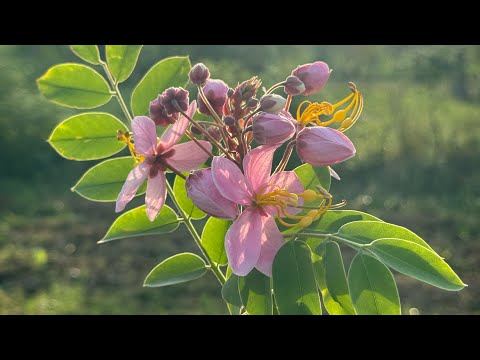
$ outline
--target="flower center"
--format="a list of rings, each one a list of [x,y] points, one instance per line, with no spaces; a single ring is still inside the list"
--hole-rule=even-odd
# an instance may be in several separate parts
[[[333,105],[327,102],[313,103],[309,101],[305,101],[300,104],[297,110],[297,120],[301,126],[306,126],[309,124],[321,126],[327,126],[333,123],[337,122],[341,124],[338,130],[343,132],[350,128],[358,119],[363,109],[363,97],[360,91],[356,88],[355,84],[350,82],[349,84],[352,94],[351,94],[339,102]],[[321,115],[329,116],[333,114],[331,119],[324,121],[320,120]],[[340,107],[349,101],[351,100],[346,108],[337,110]],[[303,104],[308,104],[306,108],[302,111]]]
[[[332,205],[332,196],[324,189],[320,187],[318,193],[309,189],[299,194],[291,193],[285,188],[281,188],[277,185],[273,184],[267,184],[259,190],[254,201],[255,205],[261,207],[271,206],[276,209],[279,222],[286,227],[295,227],[293,226],[307,227],[320,218]],[[310,209],[306,214],[300,215],[294,215],[288,212],[288,208],[293,208]],[[312,202],[318,200],[322,200],[319,206],[304,206],[298,204],[298,198],[303,198],[305,202]],[[282,217],[287,218],[295,222],[286,222]],[[270,191],[266,191],[270,188]]]
[[[139,164],[145,160],[145,157],[139,154],[135,151],[134,143],[132,141],[132,137],[130,132],[123,132],[119,129],[117,132],[117,139],[122,142],[126,143],[127,146],[133,159],[134,159],[135,165]]]

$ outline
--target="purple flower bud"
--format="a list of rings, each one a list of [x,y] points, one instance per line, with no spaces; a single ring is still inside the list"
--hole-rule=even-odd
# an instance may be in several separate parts
[[[294,135],[296,130],[293,122],[294,120],[288,112],[284,111],[278,114],[271,114],[262,112],[254,116],[252,127],[254,139],[260,144],[266,144],[270,145],[282,143],[289,139]]]
[[[208,214],[217,218],[224,219],[235,219],[238,214],[238,208],[235,203],[225,198],[218,190],[214,183],[211,168],[206,169],[201,169],[193,171],[186,180],[186,189],[187,195],[193,202],[196,206]]]
[[[229,115],[227,117],[226,115],[223,119],[224,124],[228,126],[233,126],[235,123],[235,118],[233,116]]]
[[[182,88],[171,87],[167,89],[160,95],[159,100],[161,104],[165,109],[168,114],[170,115],[180,112],[175,105],[175,100],[178,105],[182,111],[187,111],[189,104],[189,92]]]
[[[315,166],[324,166],[333,165],[349,159],[355,155],[356,150],[352,142],[342,133],[336,129],[325,127],[316,126],[312,127],[305,127],[298,133],[297,140],[297,152],[301,160]]]
[[[285,108],[286,103],[286,99],[281,96],[274,94],[270,94],[268,95],[264,95],[260,100],[260,110],[269,113],[273,114],[277,114],[282,110]]]
[[[222,114],[222,109],[225,103],[227,96],[228,87],[226,83],[221,80],[215,79],[209,79],[203,87],[203,91],[207,99],[217,114]],[[197,102],[198,102],[198,109],[200,113],[207,115],[211,115],[210,112],[199,94]]]
[[[246,102],[246,106],[249,108],[256,108],[259,103],[259,101],[255,98],[251,98]]]
[[[172,116],[168,115],[166,111],[164,106],[160,102],[160,97],[150,102],[149,111],[149,117],[154,121],[157,126],[167,126],[176,122],[177,114],[173,114]]]
[[[284,88],[285,93],[292,96],[302,94],[306,89],[305,84],[296,76],[291,75],[286,79],[285,83]]]
[[[326,63],[321,61],[316,62],[302,65],[293,70],[291,74],[299,78],[303,82],[305,86],[305,91],[301,94],[308,95],[314,93],[322,89],[328,81],[331,71]]]
[[[210,77],[210,73],[207,67],[202,63],[197,63],[197,64],[193,66],[189,73],[189,78],[192,83],[203,86],[207,81]]]

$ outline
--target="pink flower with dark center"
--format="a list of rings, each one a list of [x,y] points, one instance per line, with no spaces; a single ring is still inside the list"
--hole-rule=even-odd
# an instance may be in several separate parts
[[[256,148],[248,153],[243,160],[244,175],[235,163],[226,158],[217,156],[213,158],[212,167],[213,181],[220,193],[227,199],[244,207],[244,211],[234,222],[226,234],[225,243],[229,264],[235,274],[245,276],[255,267],[267,276],[271,276],[273,258],[284,243],[284,239],[275,222],[274,215],[280,216],[295,215],[301,210],[292,206],[303,204],[303,199],[296,196],[305,190],[294,171],[284,171],[270,175],[272,165],[273,155],[278,146],[271,146],[265,145]]]
[[[193,141],[177,144],[186,130],[189,122],[184,116],[180,116],[176,123],[167,128],[159,141],[157,137],[155,122],[147,116],[136,116],[132,122],[132,128],[136,153],[144,157],[143,161],[130,172],[116,200],[116,212],[122,211],[128,202],[132,200],[138,189],[148,177],[147,189],[145,198],[146,212],[149,219],[153,221],[163,207],[166,197],[166,180],[165,171],[170,167],[178,171],[189,171],[197,168],[207,160],[208,155],[197,146]],[[194,100],[187,109],[188,116],[192,117],[196,110],[196,104]],[[203,147],[211,152],[211,143],[204,141],[199,141]]]

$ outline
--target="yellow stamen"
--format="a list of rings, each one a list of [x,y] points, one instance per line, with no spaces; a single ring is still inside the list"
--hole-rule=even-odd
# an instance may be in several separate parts
[[[337,103],[333,105],[327,102],[315,103],[308,101],[303,101],[297,109],[297,120],[302,126],[306,126],[309,124],[315,124],[319,126],[327,126],[333,123],[342,123],[338,129],[338,130],[343,132],[347,130],[358,120],[363,108],[363,96],[353,83],[348,83],[352,93]],[[321,115],[330,116],[328,115],[334,114],[330,120],[324,121],[320,120]],[[350,100],[350,102],[346,108],[335,111],[335,110],[343,105]],[[303,104],[309,104],[302,110]],[[350,115],[347,114],[351,111]]]
[[[131,134],[129,132],[125,132],[125,133],[118,129],[117,134],[117,139],[122,142],[127,143],[126,144],[133,159],[134,159],[135,165],[137,165],[144,161],[145,157],[137,153],[136,153],[134,145],[132,142]]]

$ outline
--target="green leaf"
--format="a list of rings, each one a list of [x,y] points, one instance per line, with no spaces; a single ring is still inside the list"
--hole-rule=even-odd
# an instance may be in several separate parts
[[[207,253],[213,261],[217,264],[222,265],[226,265],[228,261],[225,248],[225,236],[228,230],[232,223],[232,221],[219,219],[212,217],[210,217],[206,223],[201,236],[202,243]]]
[[[175,178],[173,190],[177,201],[182,209],[187,215],[189,218],[197,220],[205,217],[207,213],[205,213],[197,207],[194,204],[187,195],[185,185],[185,180],[179,176],[176,176]]]
[[[129,173],[134,167],[134,163],[132,157],[122,157],[107,160],[96,165],[88,170],[71,190],[76,192],[81,196],[91,201],[108,202],[112,202],[116,200]],[[146,181],[137,192],[137,196],[146,192]]]
[[[71,49],[73,53],[83,60],[92,64],[100,64],[100,57],[99,50],[97,46],[98,45],[70,45],[70,49]]]
[[[451,291],[457,291],[462,289],[465,285],[458,276],[444,260],[434,252],[414,242],[400,239],[379,239],[368,245],[367,249],[373,253],[384,263],[394,269],[406,275],[440,288]]]
[[[269,277],[263,274],[254,268],[249,274],[244,277],[239,277],[238,284],[238,289],[240,294],[241,302],[249,314],[254,315],[272,315],[273,311],[272,293],[270,281]]]
[[[281,231],[285,234],[287,234],[305,230],[306,231],[320,231],[326,233],[335,233],[345,224],[353,221],[364,220],[383,222],[380,219],[372,215],[358,211],[350,210],[329,210],[316,222],[304,229],[296,227]],[[302,238],[313,251],[325,239],[317,238]]]
[[[80,161],[101,159],[117,153],[125,148],[126,144],[117,140],[117,130],[128,131],[127,127],[115,117],[107,113],[83,113],[66,119],[58,125],[53,131],[48,140],[51,146],[63,157],[72,160],[78,160]]]
[[[134,69],[136,64],[143,45],[106,45],[106,57],[108,66],[111,72],[117,81],[119,83],[124,81],[130,76]]]
[[[227,304],[229,311],[232,315],[239,315],[242,304],[240,297],[239,288],[239,278],[236,274],[231,274],[223,286],[221,291],[222,297]]]
[[[353,259],[348,274],[348,282],[352,301],[357,314],[362,315],[401,315],[401,310],[399,296],[394,277],[388,268],[376,258],[359,252]]]
[[[354,315],[355,313],[350,295],[342,257],[338,244],[331,241],[326,241],[316,248],[312,257],[313,261],[313,266],[318,287],[320,288],[322,294],[324,305],[329,314],[336,315]]]
[[[83,109],[95,108],[105,104],[110,100],[112,96],[109,86],[103,77],[97,72],[91,68],[82,64],[70,63],[66,63],[51,67],[44,75],[37,80],[38,87],[45,97],[49,100],[60,105],[74,108]]]
[[[163,234],[170,233],[176,230],[179,225],[179,221],[174,211],[169,206],[164,205],[157,217],[152,223],[146,215],[146,207],[144,205],[126,212],[117,218],[111,226],[102,240],[98,241],[98,243],[103,243],[114,240],[123,238],[157,234]]]
[[[316,187],[318,185],[320,185],[328,191],[330,187],[331,183],[331,178],[330,173],[327,167],[314,167],[309,164],[304,164],[294,169],[295,174],[296,173],[305,189],[310,189],[316,191],[318,191]]]
[[[131,99],[131,107],[134,115],[146,115],[148,112],[150,102],[154,100],[161,93],[166,89],[172,86],[178,87],[182,87],[186,86],[191,65],[188,57],[170,57],[159,62],[152,67],[141,80],[133,91]]]
[[[313,270],[310,249],[304,242],[296,240],[292,240],[283,245],[277,253],[273,262],[273,267],[272,276],[275,299],[279,313],[282,314],[302,315],[321,314],[321,307]]]
[[[203,259],[192,253],[180,253],[165,260],[155,267],[147,276],[144,283],[144,287],[161,287],[186,282],[202,277],[207,271],[206,265]]]
[[[433,250],[424,240],[414,233],[406,228],[396,225],[388,223],[375,221],[355,221],[344,225],[339,229],[338,234],[348,239],[361,244],[367,244],[382,238],[396,238],[411,241],[432,251]]]

